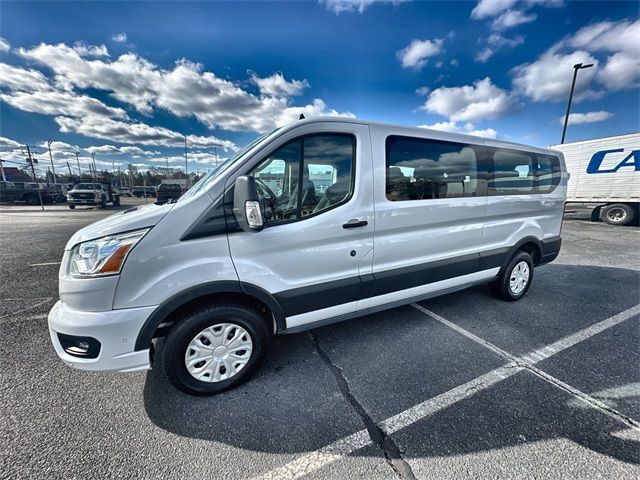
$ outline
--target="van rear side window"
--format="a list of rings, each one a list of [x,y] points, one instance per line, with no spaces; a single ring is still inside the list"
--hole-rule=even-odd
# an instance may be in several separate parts
[[[493,170],[488,185],[488,195],[523,194],[530,194],[534,193],[535,184],[534,161],[533,155],[507,150],[496,150],[493,154]]]
[[[475,147],[458,143],[397,136],[389,136],[386,141],[386,196],[389,201],[420,200],[476,196],[478,192],[478,165]]]
[[[550,155],[541,155],[537,157],[537,169],[536,173],[537,181],[537,188],[539,193],[551,193],[560,182],[562,173],[559,160],[557,157]]]
[[[551,193],[560,182],[561,172],[559,159],[551,155],[537,155],[533,153],[502,149],[488,148],[489,161],[488,166],[488,195],[510,195],[544,193]]]

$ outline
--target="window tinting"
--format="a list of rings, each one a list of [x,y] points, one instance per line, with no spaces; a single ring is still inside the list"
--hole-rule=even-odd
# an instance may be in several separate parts
[[[390,201],[448,198],[475,196],[478,190],[478,181],[476,153],[471,146],[450,142],[391,136],[387,140],[386,196]]]
[[[353,175],[355,147],[355,140],[351,135],[323,134],[304,137],[288,143],[274,152],[253,169],[251,174],[255,178],[263,212],[264,221],[268,224],[298,219],[321,212],[348,200],[353,192]]]
[[[493,168],[488,185],[488,193],[494,195],[517,194],[527,194],[534,193],[534,160],[533,155],[507,150],[488,150],[493,153]]]
[[[541,155],[537,157],[537,165],[536,176],[538,192],[541,193],[549,193],[554,190],[556,186],[560,183],[561,173],[560,163],[557,157],[550,155]]]
[[[561,174],[560,162],[557,157],[550,155],[538,155],[531,153],[491,148],[487,151],[492,162],[489,162],[489,172],[488,195],[505,195],[543,193],[551,193],[560,182]]]

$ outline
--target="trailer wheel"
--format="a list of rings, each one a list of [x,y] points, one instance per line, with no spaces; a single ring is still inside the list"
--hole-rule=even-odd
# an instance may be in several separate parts
[[[74,204],[70,204],[68,205],[69,209],[73,209],[71,210],[75,209],[75,205]]]
[[[610,204],[602,207],[600,214],[601,220],[611,225],[622,226],[630,224],[634,220],[635,213],[632,207],[626,204]]]
[[[106,198],[103,196],[102,195],[100,202],[99,201],[98,206],[101,210],[102,209],[106,208]]]
[[[114,198],[113,205],[116,206],[120,206],[120,198],[121,197],[117,196],[115,197]]]

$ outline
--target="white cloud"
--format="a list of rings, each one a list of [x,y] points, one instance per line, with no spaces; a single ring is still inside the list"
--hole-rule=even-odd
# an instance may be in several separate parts
[[[4,37],[0,37],[0,52],[9,52],[10,48],[10,44],[8,42]]]
[[[586,26],[552,47],[553,50],[558,50],[572,48],[584,49],[595,54],[601,52],[611,53],[602,67],[596,71],[596,80],[607,90],[614,91],[637,87],[640,83],[640,19],[633,22],[626,20],[617,22],[606,21]]]
[[[580,63],[593,63],[596,67],[582,70],[578,73],[574,96],[574,100],[578,101],[588,98],[596,99],[602,96],[602,92],[597,92],[591,89],[590,85],[595,77],[599,62],[587,52],[578,50],[567,55],[550,51],[545,52],[535,61],[529,64],[523,64],[514,68],[512,72],[514,76],[513,84],[516,91],[529,97],[535,101],[565,101],[567,98],[573,72],[573,65]]]
[[[419,70],[425,66],[429,58],[434,56],[442,52],[443,39],[425,40],[414,39],[408,46],[403,49],[395,53],[404,68],[412,68]]]
[[[449,121],[447,122],[439,122],[429,125],[418,125],[419,128],[423,128],[454,133],[460,133],[487,138],[497,138],[497,131],[491,128],[483,129],[476,129],[472,123],[467,123],[461,126],[457,123],[453,121]]]
[[[593,111],[595,112],[577,113],[572,113],[569,115],[568,122],[569,125],[578,124],[592,123],[599,122],[606,120],[612,117],[614,115],[612,113],[605,111]],[[564,125],[564,116],[559,119],[559,123]]]
[[[498,33],[492,33],[486,40],[487,46],[477,53],[475,57],[476,61],[483,63],[485,62],[503,48],[513,48],[524,43],[524,37],[519,35],[511,39],[505,37]]]
[[[88,96],[61,91],[43,91],[25,92],[19,91],[8,94],[0,93],[0,100],[4,101],[15,108],[29,112],[47,115],[61,115],[81,118],[88,115],[121,118],[127,118],[126,112],[122,109],[108,106],[98,100]]]
[[[268,77],[261,78],[251,71],[251,82],[257,86],[262,95],[277,97],[286,97],[284,98],[300,95],[304,89],[310,87],[309,82],[305,79],[301,81],[297,80],[287,81],[281,72],[278,72]]]
[[[304,81],[286,81],[280,73],[263,79],[253,75],[253,81],[262,84],[261,96],[256,96],[230,81],[203,70],[202,65],[183,59],[175,63],[173,69],[163,69],[136,54],[127,53],[112,61],[100,59],[91,60],[81,57],[77,51],[63,44],[53,45],[41,44],[31,49],[19,49],[18,53],[25,58],[38,62],[53,70],[55,85],[68,90],[93,88],[109,92],[112,97],[133,107],[141,113],[151,116],[155,108],[160,108],[180,117],[194,117],[208,127],[239,131],[267,131],[281,125],[280,121],[293,119],[293,113],[300,111],[316,115],[342,115],[337,111],[327,108],[322,100],[316,99],[310,104],[298,107],[291,104],[290,96],[298,92],[308,84]]]
[[[486,62],[490,58],[496,53],[495,50],[489,47],[485,47],[475,55],[475,60],[482,63]]]
[[[495,30],[505,30],[520,25],[533,22],[537,19],[537,15],[534,13],[527,14],[526,12],[517,10],[508,10],[492,21],[492,28]]]
[[[121,43],[125,43],[127,41],[127,37],[126,33],[122,32],[120,33],[119,33],[112,35],[111,40],[115,42]]]
[[[610,21],[593,24],[582,28],[572,35],[561,42],[571,48],[585,49],[589,51],[602,51],[615,52],[622,51],[635,54],[640,56],[640,20],[633,22],[629,21],[611,22]]]
[[[74,42],[73,48],[80,56],[85,57],[108,57],[110,56],[106,47],[104,44],[97,46],[92,45],[88,45],[83,42]]]
[[[0,136],[0,147],[1,149],[14,148],[21,148],[21,144],[20,143],[6,137]]]
[[[107,155],[121,155],[144,156],[156,156],[162,153],[158,151],[154,151],[144,150],[139,147],[133,146],[123,146],[105,145],[100,146],[93,146],[83,149],[91,153]]]
[[[516,4],[518,0],[479,0],[477,4],[471,12],[471,17],[475,19],[482,19],[496,16],[507,10]]]
[[[624,52],[620,52],[609,56],[604,67],[597,72],[597,78],[599,82],[609,90],[616,91],[631,88],[637,88],[640,83],[640,57],[632,54],[628,54]]]
[[[409,0],[319,0],[319,4],[324,4],[327,9],[333,12],[337,15],[344,12],[358,12],[362,14],[365,9],[376,3],[381,4],[386,3],[396,5]]]
[[[515,100],[509,93],[493,84],[490,78],[475,81],[473,85],[466,85],[459,87],[441,87],[431,92],[426,101],[420,108],[431,113],[436,113],[447,117],[453,121],[462,121],[466,122],[487,119],[494,119],[510,113],[516,106]]]
[[[617,22],[602,22],[586,26],[551,47],[532,63],[520,65],[513,69],[514,79],[514,87],[520,92],[537,101],[558,101],[566,99],[573,72],[573,65],[579,63],[594,64],[593,68],[579,70],[574,100],[578,101],[588,98],[600,98],[608,92],[639,87],[640,81],[640,20],[633,21],[624,20]]]
[[[564,5],[564,0],[484,0],[479,0],[478,2],[472,11],[471,17],[475,19],[482,19],[500,16],[501,15],[510,10],[519,10],[524,13],[531,8],[538,5],[548,7],[558,7]]]
[[[75,152],[79,150],[79,147],[60,141],[51,141],[51,148],[52,152],[58,152],[71,153],[75,154]],[[48,145],[46,141],[39,143],[39,147],[44,149],[48,149]]]
[[[120,143],[175,147],[180,147],[184,145],[184,135],[164,127],[156,127],[141,123],[130,123],[108,118],[93,116],[88,116],[80,119],[60,116],[54,118],[62,133],[75,133],[90,137],[110,140]],[[205,136],[187,135],[189,146],[193,148],[204,148],[217,147],[232,150],[236,149],[235,143],[226,140],[222,140],[213,136],[203,137]]]
[[[35,70],[25,69],[2,63],[0,63],[0,87],[5,87],[11,90],[29,91],[46,90],[50,88],[47,78],[40,72]]]

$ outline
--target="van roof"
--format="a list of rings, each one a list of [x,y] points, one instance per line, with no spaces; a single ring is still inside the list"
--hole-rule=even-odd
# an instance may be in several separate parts
[[[332,122],[349,123],[373,126],[391,130],[397,135],[402,135],[424,137],[432,137],[437,139],[468,143],[473,144],[484,144],[496,147],[510,148],[538,153],[550,153],[553,151],[548,149],[524,144],[497,139],[470,135],[459,133],[448,132],[420,127],[395,125],[381,122],[371,121],[350,117],[324,116],[320,116],[303,119],[293,122],[283,127],[284,131],[299,125],[326,122]]]

